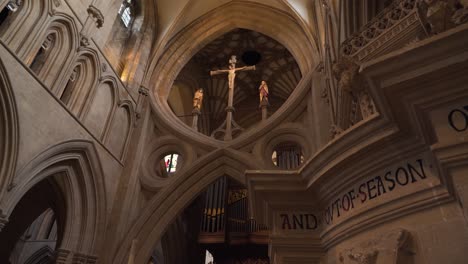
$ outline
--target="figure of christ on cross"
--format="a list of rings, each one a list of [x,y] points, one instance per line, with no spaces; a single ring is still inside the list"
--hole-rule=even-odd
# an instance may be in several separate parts
[[[229,90],[228,101],[228,108],[232,108],[233,106],[233,102],[234,88],[236,72],[244,71],[255,70],[255,66],[246,66],[238,68],[235,67],[236,62],[237,64],[236,56],[233,55],[229,61],[230,65],[229,64],[229,69],[225,70],[222,70],[210,71],[210,76],[226,73],[228,73],[228,86]]]
[[[238,68],[235,67],[237,62],[235,54],[233,55],[229,61],[229,69],[225,70],[220,70],[210,71],[210,76],[228,73],[228,89],[229,87],[228,96],[228,104],[226,109],[227,113],[226,123],[225,136],[225,140],[232,140],[232,133],[231,128],[233,120],[232,117],[232,113],[234,109],[233,106],[233,102],[235,82],[235,77],[237,72],[244,71],[255,70],[255,66],[246,66]]]

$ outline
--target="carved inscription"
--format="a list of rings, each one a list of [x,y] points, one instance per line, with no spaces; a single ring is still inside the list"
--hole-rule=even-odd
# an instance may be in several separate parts
[[[467,105],[462,108],[459,108],[451,110],[448,115],[448,120],[449,124],[455,131],[459,132],[463,132],[467,131],[468,127],[468,105]]]
[[[280,216],[282,223],[281,228],[284,230],[313,230],[317,229],[318,225],[318,221],[317,217],[313,214],[297,214],[293,213],[291,214],[280,214]]]
[[[326,224],[330,224],[346,212],[350,211],[355,208],[358,204],[364,204],[370,201],[393,191],[426,179],[427,177],[422,159],[417,159],[416,161],[407,163],[396,168],[385,172],[357,185],[344,194],[338,197],[327,206],[323,212],[323,219]]]

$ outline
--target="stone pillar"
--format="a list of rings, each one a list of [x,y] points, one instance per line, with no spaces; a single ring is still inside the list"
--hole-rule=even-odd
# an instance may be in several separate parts
[[[129,257],[128,262],[128,264],[135,264],[135,260],[137,245],[138,240],[135,239],[133,240],[132,241]]]
[[[226,107],[227,116],[226,119],[226,126],[224,138],[225,141],[232,140],[232,127],[233,117],[233,113],[235,110],[235,108],[231,106],[230,106]],[[231,91],[234,89],[230,89],[230,98],[231,96]],[[232,100],[229,101],[232,103]]]
[[[193,119],[192,120],[192,128],[196,131],[198,131],[198,121],[200,114],[201,114],[200,109],[196,108],[194,108],[192,112]]]
[[[141,116],[141,114],[143,107],[144,98],[148,96],[149,95],[149,91],[148,89],[144,87],[140,87],[139,91],[139,96],[137,100],[136,111],[137,118],[138,120]]]
[[[262,100],[261,104],[260,102],[260,106],[262,113],[262,122],[266,121],[268,117],[268,108],[267,110],[268,106],[268,101],[266,100]]]

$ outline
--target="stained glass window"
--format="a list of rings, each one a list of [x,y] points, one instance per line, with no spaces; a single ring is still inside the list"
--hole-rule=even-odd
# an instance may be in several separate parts
[[[176,172],[178,156],[178,154],[169,154],[164,157],[165,166],[166,170],[168,173],[172,173]]]

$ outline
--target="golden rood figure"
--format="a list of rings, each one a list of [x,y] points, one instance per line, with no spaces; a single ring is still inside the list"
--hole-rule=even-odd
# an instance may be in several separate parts
[[[200,110],[202,105],[203,97],[203,89],[201,88],[195,92],[193,100],[193,108],[196,109]]]
[[[260,86],[259,89],[259,100],[260,104],[265,100],[267,102],[268,102],[269,90],[267,85],[265,81],[262,81]]]

